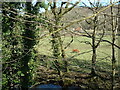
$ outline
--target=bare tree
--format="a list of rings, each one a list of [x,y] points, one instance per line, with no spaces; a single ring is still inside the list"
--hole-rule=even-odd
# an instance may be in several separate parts
[[[54,2],[49,2],[49,7],[50,5],[51,13],[50,11],[52,19],[50,19],[50,17],[46,9],[45,15],[46,14],[47,14],[46,17],[51,20],[52,24],[48,24],[48,28],[49,32],[51,35],[52,40],[51,40],[53,52],[53,56],[55,57],[54,63],[53,61],[55,67],[56,67],[57,70],[59,75],[61,75],[61,67],[59,62],[62,62],[60,61],[64,62],[64,71],[67,72],[68,70],[67,66],[68,66],[67,60],[66,59],[65,52],[63,46],[63,42],[61,38],[60,29],[59,31],[60,27],[62,31],[63,23],[61,23],[61,20],[63,16],[74,8],[79,2],[74,3],[76,4],[72,4],[69,2],[61,2],[61,4],[59,8],[57,6],[56,0],[52,1]],[[69,5],[72,5],[70,8]]]
[[[118,9],[118,31],[117,29],[118,35],[118,46],[120,46],[120,2],[119,0]],[[120,67],[120,47],[118,50],[118,66]],[[119,70],[119,77],[120,75],[120,69]]]
[[[91,45],[92,49],[92,62],[91,71],[91,75],[96,75],[96,71],[95,73],[96,69],[95,67],[96,67],[97,52],[97,49],[101,42],[103,37],[104,37],[105,31],[105,29],[106,16],[104,15],[98,16],[100,15],[97,15],[92,18],[88,20],[86,20],[86,22],[89,26],[90,25],[91,28],[93,29],[90,33],[85,30],[83,30],[87,33],[87,37],[91,38],[92,40],[93,41],[88,43]],[[94,14],[98,12],[101,8],[101,4],[98,0],[94,5],[90,0],[88,0],[91,6],[92,7],[88,7],[93,13]],[[105,19],[105,20],[101,21],[100,22],[100,17],[102,17],[103,16]],[[98,32],[99,30],[103,30],[101,32],[103,33],[101,34],[98,33]],[[87,6],[85,3],[83,4]],[[100,27],[102,24],[102,28]],[[99,38],[98,37],[99,34]]]
[[[114,85],[115,75],[116,61],[115,54],[115,46],[114,46],[116,38],[115,35],[116,37],[115,32],[116,28],[114,28],[114,23],[113,10],[113,6],[111,6],[111,25],[112,29],[111,27],[112,35],[112,44],[113,42],[112,47],[112,60],[111,58],[112,62],[112,90],[114,89]],[[110,0],[111,5],[112,4],[112,0]]]

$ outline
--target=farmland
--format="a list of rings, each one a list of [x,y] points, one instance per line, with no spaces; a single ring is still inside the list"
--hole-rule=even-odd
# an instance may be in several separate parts
[[[83,77],[87,77],[88,75],[91,71],[91,63],[92,53],[92,49],[90,45],[85,43],[81,43],[84,41],[90,41],[91,43],[91,39],[86,37],[75,35],[74,34],[73,41],[65,50],[65,52],[68,63],[69,73],[68,71],[69,77],[68,75],[67,77],[69,80],[68,81],[72,83],[71,79],[72,80],[74,79],[70,78],[75,75],[80,78],[82,74]],[[37,47],[36,45],[36,49],[38,52],[38,57],[40,54],[40,57],[38,59],[39,65],[38,63],[39,73],[42,72],[39,70],[43,70],[44,72],[44,73],[46,72],[49,74],[45,77],[49,77],[53,78],[54,75],[54,80],[53,81],[57,79],[57,76],[55,76],[54,73],[49,73],[47,72],[51,72],[49,71],[50,69],[48,68],[53,68],[54,71],[54,65],[52,63],[53,59],[51,46],[50,39],[51,41],[50,37],[47,38],[41,39],[38,45]],[[109,43],[105,42],[101,42],[101,43],[97,50],[97,58],[96,67],[96,71],[99,76],[100,74],[102,78],[108,78],[112,77],[110,76],[112,71],[111,66],[111,45]],[[71,40],[71,37],[69,35],[65,35],[67,36],[62,37],[64,47],[68,45],[68,44]],[[110,41],[111,40],[111,36],[109,35],[107,35],[103,38]],[[109,81],[104,81],[105,84],[106,82],[106,87],[108,90],[110,83]],[[66,77],[66,76],[63,76],[63,79],[65,79],[64,85],[69,85],[71,84],[66,82]],[[98,81],[98,85],[103,82],[100,78]],[[76,49],[80,51],[78,52],[72,52],[73,49]],[[87,80],[83,80],[84,83],[88,83],[89,79],[85,79]],[[118,54],[117,49],[116,47],[116,61],[117,59],[117,52]],[[74,85],[76,85],[80,82],[75,79],[75,82],[78,83]],[[63,75],[67,75],[68,74],[63,72]],[[46,63],[49,66],[47,67],[46,68]],[[38,79],[38,82],[43,83],[45,82],[40,82]],[[43,67],[39,66],[42,65]],[[44,70],[45,69],[47,71],[44,71]],[[85,87],[87,86],[82,85]],[[43,78],[42,75],[41,78]],[[49,78],[46,79],[49,80]],[[40,75],[42,74],[37,74]],[[101,84],[100,86],[102,87]],[[44,67],[44,69],[42,68]],[[58,84],[57,82],[56,84]],[[104,85],[103,87],[105,87]],[[41,61],[42,60],[44,61]],[[50,80],[51,82],[51,79]],[[58,80],[59,82],[59,79]]]
[[[89,68],[87,71],[88,74],[90,72],[90,67],[92,55],[92,47],[88,44],[87,44],[82,41],[90,41],[91,43],[91,38],[84,37],[82,36],[74,35],[73,40],[73,41],[65,50],[66,58],[67,58],[70,65],[70,66],[78,68],[77,70],[81,72],[85,72],[83,71],[81,71],[80,68],[84,68],[84,67]],[[111,45],[109,43],[105,42],[101,42],[101,43],[97,50],[97,62],[96,64],[99,69],[102,70],[108,71],[108,70],[112,71],[110,70],[111,66]],[[36,46],[36,50],[37,50],[39,54],[48,56],[52,56],[52,52],[50,40],[50,37],[42,39],[41,39],[38,45]],[[67,36],[62,37],[64,47],[66,47],[71,40],[71,37],[67,35]],[[111,36],[109,35],[107,35],[103,38],[110,41],[111,40]],[[78,52],[72,52],[73,49],[77,49],[80,51]],[[117,58],[117,53],[118,53],[116,48],[116,60]],[[75,60],[72,60],[73,59]]]

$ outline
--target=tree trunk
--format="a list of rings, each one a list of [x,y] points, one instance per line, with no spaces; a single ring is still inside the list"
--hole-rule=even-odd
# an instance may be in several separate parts
[[[95,75],[95,71],[96,57],[96,50],[97,48],[95,40],[96,42],[96,30],[97,26],[98,18],[99,17],[95,16],[93,21],[94,23],[93,30],[94,28],[92,36],[92,53],[93,51],[92,58],[92,65],[91,74],[94,75]]]
[[[118,46],[120,46],[120,2],[119,0],[118,9],[118,31],[117,29],[118,37]],[[118,49],[118,61],[119,73],[118,71],[119,74],[119,78],[120,76],[120,49]]]
[[[61,60],[60,51],[60,40],[59,42],[60,33],[55,31],[59,30],[55,27],[56,28],[51,28],[50,26],[49,32],[52,33],[51,36],[52,37],[51,44],[52,42],[53,55],[55,60],[54,63],[59,75],[61,75],[60,65],[59,61]]]
[[[31,76],[30,72],[30,68],[28,64],[29,62],[33,57],[32,52],[33,52],[32,49],[33,51],[33,46],[34,46],[36,42],[35,39],[35,32],[34,23],[26,22],[25,23],[25,27],[23,35],[23,56],[25,57],[22,58],[21,65],[21,70],[22,74],[21,79],[21,88],[23,89],[27,89],[30,84]],[[32,14],[33,14],[32,7],[32,2],[26,2],[26,12],[29,14],[27,15]],[[30,21],[34,20],[34,18],[30,17],[31,15],[30,16],[25,18],[26,21]],[[24,37],[28,37],[26,38],[24,38]],[[31,39],[28,39],[29,38]]]
[[[97,48],[93,47],[93,51],[92,60],[92,65],[91,74],[94,75],[95,75],[95,70],[96,58],[96,49]]]
[[[115,54],[115,46],[114,48],[115,40],[115,33],[114,24],[113,11],[113,6],[111,6],[111,23],[112,29],[111,27],[112,35],[112,44],[113,42],[112,47],[112,90],[114,89],[114,85],[115,77],[115,69],[116,65]],[[112,5],[112,0],[110,2]]]

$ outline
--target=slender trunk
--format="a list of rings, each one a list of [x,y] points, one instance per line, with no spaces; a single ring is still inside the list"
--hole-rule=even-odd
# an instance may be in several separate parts
[[[113,15],[113,7],[111,5],[111,19],[112,33],[112,44],[113,42],[112,47],[112,90],[114,89],[114,85],[115,77],[115,65],[116,67],[115,63],[116,65],[115,54],[115,46],[114,48],[115,40],[115,35],[114,22],[114,18],[112,17]],[[110,1],[111,3],[112,5],[112,0]]]
[[[117,29],[118,37],[118,46],[120,46],[120,2],[119,0],[118,9],[118,31]],[[119,72],[118,70],[119,76],[120,78],[120,49],[118,49],[118,64]]]
[[[59,38],[61,50],[61,56],[64,63],[64,68],[65,72],[66,72],[70,71],[68,69],[68,63],[66,58],[65,53],[63,46],[63,43],[60,36]]]
[[[97,48],[95,44],[96,37],[96,33],[97,23],[97,15],[94,19],[94,30],[92,36],[92,48],[93,52],[92,57],[92,65],[91,74],[94,75],[95,75],[95,70],[96,58],[96,48]]]
[[[114,86],[115,76],[115,69],[116,65],[115,54],[115,49],[114,45],[115,41],[115,32],[113,30],[112,35],[112,44],[113,42],[112,47],[112,90],[113,90]]]
[[[95,75],[95,70],[96,58],[96,49],[97,48],[93,47],[93,51],[92,60],[92,65],[91,74],[94,75]]]

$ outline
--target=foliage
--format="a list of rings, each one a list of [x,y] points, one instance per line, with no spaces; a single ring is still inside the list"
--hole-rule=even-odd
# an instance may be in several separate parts
[[[23,5],[25,6],[25,3],[15,3],[9,2],[11,3],[3,3],[3,15],[2,24],[3,28],[2,30],[3,34],[2,38],[3,42],[2,47],[3,53],[3,59],[2,57],[3,65],[3,81],[4,81],[3,85],[3,89],[11,89],[17,87],[17,88],[22,86],[21,85],[26,87],[31,83],[33,83],[32,79],[29,79],[32,77],[28,77],[34,75],[33,74],[33,70],[35,66],[34,67],[35,52],[33,48],[37,41],[35,38],[38,38],[38,30],[36,29],[36,25],[31,23],[27,23],[30,21],[35,21],[36,19],[37,18],[32,18],[24,17],[24,14],[22,18],[20,15],[20,11],[21,9],[25,10],[24,7],[20,7]],[[39,11],[39,5],[40,3],[38,2],[37,6],[31,6],[31,8],[28,6],[25,7],[28,8],[28,11],[26,11],[29,16],[30,12],[31,14],[36,15]],[[19,19],[24,20],[29,20],[25,22],[20,22]],[[26,76],[29,71],[29,76]],[[32,41],[28,39],[33,39]],[[30,10],[34,10],[35,11],[30,11]],[[23,78],[24,76],[26,78]],[[27,86],[25,85],[26,83],[27,85]],[[29,66],[28,64],[29,62]],[[28,81],[27,79],[28,78]],[[23,79],[23,82],[22,80]]]
[[[18,18],[17,15],[17,11],[16,11],[12,8],[18,8],[19,10],[20,6],[19,8],[19,3],[3,3],[3,12],[2,10],[4,17],[3,15],[2,24],[3,28],[2,29],[3,34],[2,37],[3,42],[2,43],[2,50],[3,56],[2,60],[3,64],[3,81],[4,81],[3,85],[3,89],[10,89],[14,87],[16,87],[14,86],[20,83],[19,75],[20,76],[19,72],[20,68],[20,62],[22,54],[22,39],[21,37],[17,38],[15,37],[18,36],[22,35],[22,28],[20,27],[21,25],[20,23],[13,19],[12,18]],[[8,5],[10,8],[7,12],[6,9],[8,9]],[[8,14],[11,18],[8,18],[7,16]],[[13,11],[14,13],[11,12]]]

